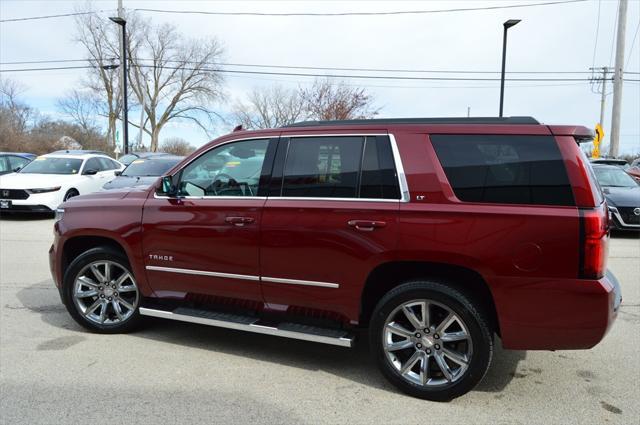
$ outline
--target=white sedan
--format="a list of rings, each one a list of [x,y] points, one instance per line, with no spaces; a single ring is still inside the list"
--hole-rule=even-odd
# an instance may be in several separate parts
[[[122,171],[125,166],[105,155],[72,151],[68,153],[54,153],[40,156],[24,167],[19,172],[0,176],[0,213],[9,211],[22,212],[53,212],[62,203],[71,197],[99,191],[104,184],[115,178],[115,171]]]

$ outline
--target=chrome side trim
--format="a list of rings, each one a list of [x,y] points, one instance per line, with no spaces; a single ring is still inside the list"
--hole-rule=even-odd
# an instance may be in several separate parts
[[[148,270],[155,271],[167,272],[183,274],[196,275],[225,278],[244,280],[253,281],[259,281],[261,277],[252,275],[246,275],[205,271],[188,269],[157,266],[146,265],[148,266],[144,267]]]
[[[310,281],[293,279],[289,279],[269,277],[261,277],[261,281],[265,282],[298,285],[307,286],[311,286],[331,288],[339,288],[340,285],[336,283],[321,282],[315,281]]]
[[[284,197],[278,196],[276,197],[270,197],[267,199],[271,202],[272,201],[284,200],[282,201],[328,201],[351,202],[377,202],[394,203],[398,203],[402,201],[399,199],[388,199],[366,198],[343,198],[321,197]]]
[[[291,331],[257,324],[258,318],[253,323],[247,324],[182,314],[169,311],[140,307],[139,312],[141,315],[192,323],[251,332],[256,333],[302,340],[327,344],[346,347],[353,347],[354,338],[347,335],[339,337],[324,336],[307,333]]]
[[[396,171],[398,175],[399,184],[401,195],[401,202],[410,202],[410,194],[407,181],[406,176],[397,144],[396,140],[393,134],[389,133],[388,136],[390,140],[396,168]]]
[[[266,200],[268,197],[250,196],[178,196],[174,197],[162,196],[158,195],[154,190],[154,199],[187,199],[204,200],[209,199],[214,200]]]

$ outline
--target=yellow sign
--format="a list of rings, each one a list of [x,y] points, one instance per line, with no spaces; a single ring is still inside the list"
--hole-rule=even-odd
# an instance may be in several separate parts
[[[595,130],[594,147],[592,153],[592,158],[599,158],[600,156],[600,146],[604,137],[604,131],[601,125],[602,124],[596,124]]]

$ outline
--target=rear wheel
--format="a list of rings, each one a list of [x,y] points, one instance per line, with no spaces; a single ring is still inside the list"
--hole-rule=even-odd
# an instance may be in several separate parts
[[[393,289],[378,303],[371,321],[370,336],[373,353],[382,372],[388,380],[401,390],[415,397],[438,401],[446,401],[468,392],[482,379],[489,367],[493,350],[493,337],[485,315],[468,297],[444,284],[435,282],[416,281],[406,283]]]
[[[141,295],[127,259],[121,254],[105,247],[100,247],[88,250],[73,261],[65,274],[63,292],[67,309],[76,322],[90,330],[103,333],[114,333],[127,332],[137,325],[140,319],[138,311]]]

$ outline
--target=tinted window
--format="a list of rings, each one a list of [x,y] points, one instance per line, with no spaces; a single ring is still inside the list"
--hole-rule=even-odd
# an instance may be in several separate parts
[[[362,162],[362,169],[360,181],[360,198],[400,199],[400,193],[397,176],[390,143],[388,137],[366,137],[364,151]]]
[[[120,168],[120,166],[115,163],[115,162],[108,158],[97,158],[101,166],[102,171],[103,170],[112,170]]]
[[[357,197],[358,178],[360,167],[364,139],[360,137],[319,137],[317,138],[294,138],[290,140],[284,169],[282,196],[299,197],[324,197],[353,198]]]
[[[250,140],[231,143],[213,149],[204,154],[183,169],[180,187],[182,194],[188,196],[257,196],[262,169],[269,140],[263,139],[259,140]]]
[[[25,165],[30,162],[28,159],[22,157],[14,156],[10,156],[6,158],[9,160],[10,166],[12,170],[23,167]]]
[[[559,150],[553,137],[545,136],[478,135],[432,135],[431,141],[456,196],[462,201],[516,204],[574,205],[573,194]]]
[[[19,173],[50,174],[77,174],[79,171],[82,164],[82,159],[77,159],[58,157],[38,157],[21,169]]]
[[[6,157],[0,156],[0,172],[7,172],[12,171],[11,165],[10,165],[8,157]]]
[[[161,176],[179,162],[182,158],[173,158],[171,159],[139,159],[134,161],[123,171],[122,175],[127,176]]]
[[[89,170],[103,171],[102,170],[102,166],[98,160],[98,158],[91,158],[87,160],[87,161],[84,168],[83,173]]]

